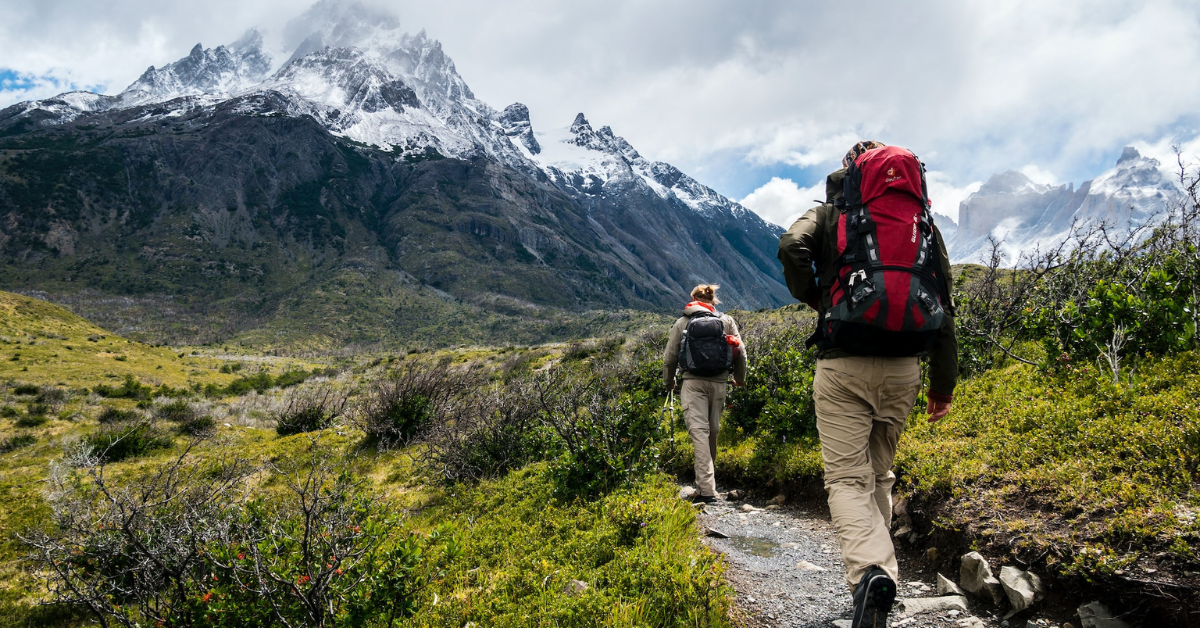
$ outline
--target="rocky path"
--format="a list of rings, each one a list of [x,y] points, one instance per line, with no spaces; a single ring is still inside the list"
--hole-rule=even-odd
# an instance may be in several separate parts
[[[843,569],[836,536],[823,508],[799,504],[771,505],[730,499],[705,506],[699,516],[699,524],[708,532],[705,541],[712,549],[725,555],[728,565],[726,577],[737,593],[736,613],[741,624],[750,628],[848,628],[851,609],[851,595],[843,579]],[[1059,623],[1039,618],[1005,621],[975,599],[957,598],[967,605],[954,608],[945,597],[937,600],[936,573],[922,571],[915,563],[919,561],[901,556],[899,598],[912,601],[896,607],[890,619],[892,626],[911,628],[925,627],[1026,628],[1028,621],[1036,628],[1059,628]]]

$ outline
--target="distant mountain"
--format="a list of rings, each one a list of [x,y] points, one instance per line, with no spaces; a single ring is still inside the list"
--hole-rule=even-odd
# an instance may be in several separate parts
[[[1092,224],[1103,221],[1118,230],[1150,220],[1166,211],[1171,198],[1179,193],[1178,185],[1164,174],[1159,160],[1145,157],[1132,147],[1126,147],[1114,168],[1076,188],[1073,184],[1054,186],[1036,183],[1020,172],[1010,171],[992,176],[981,188],[961,203],[958,222],[950,236],[947,217],[936,220],[945,234],[952,259],[956,262],[978,262],[990,252],[989,236],[1002,240],[1004,249],[1013,261],[1020,252],[1061,241],[1073,223]]]
[[[754,308],[789,302],[775,255],[780,229],[667,164],[647,160],[606,126],[595,131],[582,113],[562,130],[536,130],[520,102],[498,111],[475,97],[437,40],[401,32],[394,17],[345,2],[322,0],[289,25],[285,33],[294,52],[277,67],[256,30],[229,46],[196,47],[183,59],[148,71],[118,96],[73,92],[0,110],[0,288],[42,292],[127,334],[175,343],[247,338],[262,344],[294,344],[310,333],[325,348],[386,338],[392,344],[438,345],[459,342],[527,341],[607,329],[610,323],[576,324],[580,313],[626,310],[673,312],[695,282],[718,282],[729,305]]]

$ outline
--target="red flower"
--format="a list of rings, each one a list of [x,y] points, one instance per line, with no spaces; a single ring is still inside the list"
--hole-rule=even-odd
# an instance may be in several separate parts
[[[299,577],[297,583],[301,585],[308,583],[310,581],[310,577],[306,575]]]
[[[213,595],[213,591],[208,591],[201,599],[201,601],[205,603],[209,602]]]
[[[237,559],[240,560],[244,560],[245,558],[245,554],[246,553],[242,552],[238,554]]]

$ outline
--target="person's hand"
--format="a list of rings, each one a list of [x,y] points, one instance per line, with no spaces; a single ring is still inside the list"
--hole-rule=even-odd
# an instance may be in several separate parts
[[[732,382],[733,386],[738,387],[742,386],[743,382],[736,379],[735,378]]]
[[[928,423],[934,423],[943,418],[949,413],[951,406],[951,401],[939,401],[932,399],[928,399],[927,404],[927,411],[929,415]]]
[[[666,388],[668,392],[675,390],[676,386],[676,382],[675,380],[671,380],[670,382],[666,384]]]

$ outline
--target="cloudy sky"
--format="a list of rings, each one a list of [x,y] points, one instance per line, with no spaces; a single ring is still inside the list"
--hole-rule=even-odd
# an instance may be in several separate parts
[[[1039,182],[1082,182],[1111,167],[1125,144],[1165,157],[1174,142],[1200,149],[1200,4],[1191,0],[1007,0],[999,2],[861,0],[851,3],[781,0],[742,2],[706,0],[520,0],[512,2],[449,0],[368,0],[368,4],[394,12],[407,27],[439,38],[478,97],[499,108],[517,100],[529,106],[535,128],[565,126],[582,110],[595,126],[608,124],[649,158],[667,161],[782,225],[823,196],[823,179],[857,138],[872,138],[912,148],[929,166],[935,210],[956,217],[958,201],[996,171],[1021,170]],[[207,47],[232,42],[254,25],[271,35],[309,6],[309,0],[207,0],[203,3],[154,0],[5,0],[0,6],[0,106],[76,88],[118,93],[148,67],[177,60],[199,41]]]

